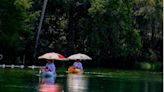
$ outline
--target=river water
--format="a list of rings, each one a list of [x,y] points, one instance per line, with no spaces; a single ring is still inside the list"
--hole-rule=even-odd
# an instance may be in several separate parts
[[[126,77],[126,78],[119,76],[121,77],[113,77],[108,75],[98,74],[76,74],[58,73],[56,76],[52,77],[41,77],[36,75],[36,71],[33,73],[30,71],[21,70],[17,71],[10,69],[0,69],[0,92],[61,92],[59,91],[64,92],[162,92],[163,90],[163,84],[162,80],[151,79],[147,78],[136,78]]]

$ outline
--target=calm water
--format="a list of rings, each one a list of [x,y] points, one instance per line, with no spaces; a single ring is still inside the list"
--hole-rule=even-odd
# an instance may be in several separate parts
[[[110,76],[91,74],[82,74],[84,75],[76,74],[70,74],[62,73],[64,74],[59,74],[55,77],[42,78],[38,76],[36,76],[36,71],[33,72],[29,71],[19,70],[15,71],[14,69],[0,69],[0,92],[40,92],[56,92],[53,90],[56,90],[58,88],[62,88],[64,92],[162,92],[162,80],[157,80],[141,78],[124,78],[120,77],[114,78]]]

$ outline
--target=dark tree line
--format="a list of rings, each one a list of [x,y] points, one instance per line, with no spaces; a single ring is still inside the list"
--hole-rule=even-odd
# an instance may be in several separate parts
[[[87,54],[93,58],[93,62],[89,64],[85,62],[88,66],[124,67],[133,68],[139,63],[144,62],[143,66],[149,66],[146,62],[156,64],[160,63],[160,67],[162,66],[163,52],[163,45],[163,35],[162,28],[163,30],[162,0],[121,0],[48,0],[45,16],[41,31],[40,36],[37,52],[37,56],[47,52],[53,51],[68,56],[75,53],[83,53]],[[22,63],[21,61],[28,65],[33,63],[33,55],[35,40],[36,36],[35,36],[43,3],[43,0],[0,0],[0,49],[0,53],[4,55],[4,59],[0,61],[3,63]]]

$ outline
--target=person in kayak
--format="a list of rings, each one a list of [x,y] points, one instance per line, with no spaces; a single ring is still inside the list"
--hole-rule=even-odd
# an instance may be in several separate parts
[[[78,58],[73,64],[73,65],[68,68],[68,72],[71,73],[82,73],[83,72],[83,68],[82,64]]]
[[[83,70],[83,68],[82,64],[78,58],[73,64],[74,67],[79,69],[82,70]]]
[[[45,66],[45,68],[40,69],[40,73],[44,74],[42,75],[50,74],[51,75],[56,73],[56,69],[55,64],[51,61],[53,60],[48,60]]]

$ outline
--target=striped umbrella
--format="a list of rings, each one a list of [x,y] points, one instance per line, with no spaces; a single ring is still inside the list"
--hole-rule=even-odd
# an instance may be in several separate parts
[[[66,57],[58,53],[52,52],[48,52],[50,53],[46,53],[38,57],[38,59],[43,59],[56,60],[68,60],[65,58]]]

